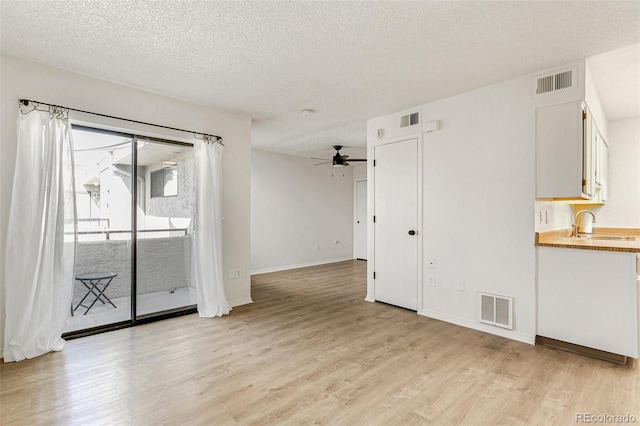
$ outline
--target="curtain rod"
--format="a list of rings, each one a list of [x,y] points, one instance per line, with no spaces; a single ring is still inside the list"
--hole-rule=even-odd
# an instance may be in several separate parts
[[[83,113],[114,119],[140,124],[184,132],[191,133],[195,136],[202,135],[200,139],[209,140],[212,138],[217,142],[222,144],[223,139],[221,136],[187,130],[156,124],[140,121],[93,112],[77,109],[67,107],[43,102],[26,99],[19,99],[20,103],[26,106],[30,103],[46,105],[52,107],[63,108],[72,111]]]

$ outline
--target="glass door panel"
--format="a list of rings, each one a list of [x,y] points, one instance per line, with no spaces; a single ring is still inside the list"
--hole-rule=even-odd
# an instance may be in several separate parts
[[[132,218],[131,214],[133,178],[131,173],[132,135],[73,126],[75,186],[78,236],[73,301],[65,332],[72,332],[119,323],[132,320],[131,313]]]
[[[137,158],[138,189],[137,224],[136,306],[137,318],[144,318],[179,311],[196,305],[195,282],[192,275],[192,254],[193,220],[195,207],[193,146],[140,138],[138,143]]]

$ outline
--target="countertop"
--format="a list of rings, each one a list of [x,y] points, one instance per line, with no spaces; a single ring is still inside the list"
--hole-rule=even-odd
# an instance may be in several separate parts
[[[535,235],[535,246],[542,246],[594,250],[640,253],[640,229],[636,228],[593,228],[593,236],[624,236],[635,237],[634,240],[621,241],[615,240],[580,239],[571,237],[571,228],[537,233]]]

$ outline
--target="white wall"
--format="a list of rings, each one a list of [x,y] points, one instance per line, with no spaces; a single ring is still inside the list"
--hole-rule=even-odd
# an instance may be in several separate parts
[[[367,168],[366,163],[362,163],[351,166],[352,168],[354,181],[368,180],[367,179]]]
[[[225,279],[226,296],[233,304],[250,303],[250,278],[248,273],[250,266],[249,208],[250,204],[251,122],[249,117],[220,112],[209,108],[57,69],[8,57],[1,57],[1,100],[0,179],[0,258],[3,262],[16,151],[16,127],[18,98],[27,98],[110,115],[174,127],[221,135],[226,142],[223,164],[223,203],[225,214],[223,245],[224,268],[239,268],[246,273],[239,279]],[[153,127],[137,125],[128,122],[103,119],[90,115],[72,114],[71,118],[163,137],[178,137],[176,133]],[[0,342],[4,342],[4,272],[0,276]]]
[[[601,103],[599,91],[595,85],[595,82],[591,73],[589,62],[591,62],[587,58],[585,68],[585,92],[584,94],[585,100],[598,127],[600,133],[607,141],[609,133],[608,126],[608,121],[606,117],[606,112],[603,108]]]
[[[344,169],[344,178],[341,171],[335,170],[333,178],[331,165],[314,166],[312,161],[305,158],[254,150],[252,154],[251,197],[251,267],[253,274],[343,260],[352,259],[353,237],[353,174],[351,166]]]
[[[606,227],[640,228],[640,117],[608,122],[609,161],[608,166],[609,173],[608,182],[608,198],[605,205],[596,210],[597,222],[595,226]]]
[[[566,228],[570,228],[573,222],[573,216],[574,214],[571,206],[568,201],[557,201],[535,200],[535,213],[534,220],[536,232],[543,232]],[[591,206],[585,207],[583,208],[591,208]]]
[[[383,127],[386,137],[392,138],[403,132],[410,132],[412,128],[392,129],[390,123],[399,123],[399,115],[421,110],[421,123],[441,120],[442,130],[423,134],[423,227],[422,234],[423,253],[422,266],[427,268],[428,259],[435,259],[435,269],[424,269],[422,275],[435,274],[436,286],[431,288],[422,282],[423,297],[421,314],[531,343],[535,340],[535,270],[534,225],[531,219],[535,196],[534,110],[531,91],[531,77],[527,76],[431,103],[393,115],[368,121],[368,135]],[[478,291],[515,297],[515,331],[510,331],[478,323]],[[464,279],[464,291],[457,291],[458,279]]]

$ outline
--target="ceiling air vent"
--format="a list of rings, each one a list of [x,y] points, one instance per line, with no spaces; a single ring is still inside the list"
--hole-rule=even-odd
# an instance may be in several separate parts
[[[536,78],[536,95],[552,92],[559,90],[570,88],[573,86],[573,70],[568,70]]]
[[[479,293],[480,299],[480,314],[481,312],[480,322],[508,329],[513,330],[513,298],[505,296],[501,296],[484,293]]]
[[[416,112],[414,113],[405,115],[400,117],[400,127],[404,127],[411,126],[417,124],[419,124],[419,114],[420,113]]]

